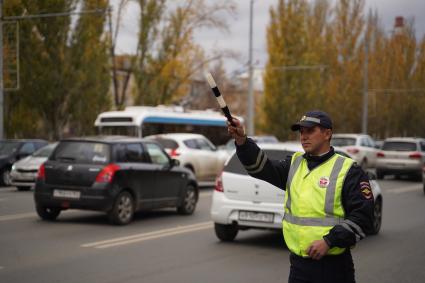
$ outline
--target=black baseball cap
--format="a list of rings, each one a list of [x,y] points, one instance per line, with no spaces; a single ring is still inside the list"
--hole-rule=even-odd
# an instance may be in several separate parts
[[[297,131],[302,127],[308,127],[308,128],[316,126],[320,126],[324,128],[332,129],[332,121],[329,115],[325,112],[318,110],[314,110],[308,112],[304,114],[300,120],[291,126],[291,130],[293,131]]]

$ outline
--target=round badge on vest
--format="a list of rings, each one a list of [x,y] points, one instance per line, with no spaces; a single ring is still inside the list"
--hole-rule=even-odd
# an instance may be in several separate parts
[[[318,183],[319,187],[323,188],[327,188],[330,182],[329,177],[323,176],[325,177],[322,177],[320,178]]]

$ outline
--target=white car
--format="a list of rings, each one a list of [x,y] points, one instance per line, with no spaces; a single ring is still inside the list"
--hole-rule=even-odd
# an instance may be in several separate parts
[[[378,151],[375,142],[369,135],[361,134],[333,134],[332,136],[331,145],[334,146],[344,148],[350,155],[363,169],[372,168],[376,166],[377,156]]]
[[[31,155],[18,161],[13,164],[10,175],[11,179],[11,185],[16,187],[20,191],[30,190],[29,189],[34,186],[36,179],[39,167],[47,160],[51,153],[54,149],[58,143],[54,143],[45,146],[41,148],[35,152]]]
[[[226,152],[217,150],[217,149],[205,136],[198,134],[176,133],[171,134],[164,134],[148,136],[147,139],[153,139],[164,147],[171,158],[179,160],[181,165],[191,170],[195,175],[198,181],[203,182],[214,181],[217,176],[221,171],[228,156]]]
[[[425,139],[420,138],[398,137],[400,138],[395,137],[391,138],[387,138],[384,142],[381,149],[377,154],[378,159],[377,160],[376,171],[378,179],[382,179],[387,175],[393,175],[398,176],[406,174],[414,178],[415,180],[422,181],[423,168],[425,163]]]
[[[244,230],[252,228],[257,229],[282,229],[282,222],[284,215],[284,200],[285,192],[267,182],[252,177],[247,174],[245,169],[241,164],[235,152],[226,162],[223,172],[217,177],[215,190],[213,194],[211,213],[212,220],[215,224],[215,232],[217,237],[223,241],[233,241],[239,230]],[[270,159],[283,159],[297,151],[303,151],[301,145],[296,143],[280,143],[276,144],[259,144]],[[382,199],[381,190],[377,182],[372,177],[370,182],[375,200],[375,211],[374,230],[373,234],[377,234],[380,231],[382,210]],[[347,156],[348,155],[336,148],[335,152]]]

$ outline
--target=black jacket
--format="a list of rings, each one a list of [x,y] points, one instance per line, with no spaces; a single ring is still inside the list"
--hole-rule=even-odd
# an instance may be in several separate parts
[[[330,247],[337,247],[346,248],[355,245],[356,242],[365,237],[365,234],[370,234],[373,229],[373,217],[374,200],[369,182],[368,176],[359,166],[355,164],[349,170],[343,184],[342,195],[342,203],[345,213],[345,225],[335,225],[324,238]],[[291,155],[283,160],[270,160],[252,139],[247,138],[246,142],[240,146],[236,145],[237,155],[242,164],[251,176],[268,182],[275,186],[284,190],[286,189],[286,183],[291,162]],[[320,157],[304,154],[303,156],[307,161],[308,167],[311,170],[330,158],[335,154],[333,147],[329,152]]]

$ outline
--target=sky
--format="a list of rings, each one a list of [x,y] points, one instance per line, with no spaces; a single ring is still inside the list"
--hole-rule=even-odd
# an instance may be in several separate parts
[[[195,33],[195,41],[203,47],[208,52],[227,49],[240,53],[240,57],[236,60],[226,60],[225,65],[228,73],[238,73],[246,70],[246,65],[248,61],[250,0],[234,0],[237,6],[237,16],[222,15],[226,20],[229,25],[229,33],[208,29],[202,29]],[[406,18],[415,17],[416,36],[421,39],[425,34],[425,0],[365,0],[366,9],[376,9],[386,30],[390,31],[393,27],[395,16],[402,16]],[[269,8],[277,5],[278,0],[254,0],[253,59],[256,68],[263,68],[267,60],[266,29],[269,22]],[[117,49],[118,53],[133,53],[136,47],[137,41],[138,8],[135,2],[130,2],[126,9],[125,16],[123,20],[118,40]]]

